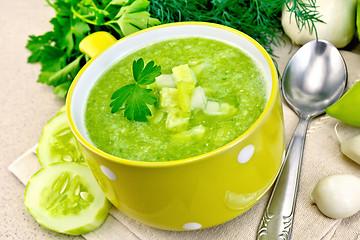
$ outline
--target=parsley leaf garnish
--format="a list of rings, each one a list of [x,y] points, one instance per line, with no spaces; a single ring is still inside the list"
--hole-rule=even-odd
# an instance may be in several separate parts
[[[141,85],[148,85],[154,82],[156,77],[160,76],[161,72],[161,67],[157,65],[154,65],[154,61],[151,61],[145,65],[143,59],[141,58],[133,62],[133,75],[135,83],[124,86],[114,92],[111,98],[112,102],[110,104],[112,114],[120,110],[124,110],[124,116],[129,120],[133,120],[137,121],[146,122],[147,120],[147,116],[151,116],[151,112],[147,105],[155,104],[157,100],[152,89],[146,89],[141,87]]]

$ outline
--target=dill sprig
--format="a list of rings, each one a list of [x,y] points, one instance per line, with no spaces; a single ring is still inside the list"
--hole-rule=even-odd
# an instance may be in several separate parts
[[[284,6],[293,14],[295,14],[295,19],[300,30],[305,26],[311,31],[315,29],[314,23],[320,21],[318,12],[316,11],[315,0],[310,0],[306,3],[301,0],[152,0],[150,7],[151,16],[158,19],[163,23],[187,21],[201,21],[217,23],[237,29],[247,34],[259,42],[269,53],[273,55],[272,47],[280,45],[283,41],[282,36],[284,32],[281,26],[281,13]]]
[[[324,22],[320,19],[320,15],[316,10],[316,0],[306,0],[309,2],[304,2],[301,0],[288,0],[284,2],[287,9],[291,14],[290,15],[294,14],[297,26],[300,31],[304,28],[304,27],[308,29],[311,34],[314,30],[317,39],[318,37],[317,31],[315,26],[315,22]]]

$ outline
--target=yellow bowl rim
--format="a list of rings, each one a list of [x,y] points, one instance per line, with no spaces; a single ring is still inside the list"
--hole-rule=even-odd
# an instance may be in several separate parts
[[[94,153],[99,155],[113,162],[135,167],[168,167],[189,164],[203,160],[212,155],[217,154],[229,148],[248,136],[258,127],[263,120],[270,112],[276,101],[278,86],[278,75],[274,64],[270,56],[260,44],[252,38],[244,33],[235,29],[222,25],[213,23],[203,22],[185,22],[169,23],[160,25],[142,30],[122,38],[115,42],[123,41],[139,34],[161,28],[184,25],[199,25],[219,28],[231,32],[244,38],[254,45],[261,53],[269,65],[272,78],[272,87],[267,105],[262,113],[252,126],[242,134],[235,139],[219,148],[201,155],[196,156],[184,159],[175,160],[164,162],[148,162],[123,159],[109,154],[102,151],[91,144],[80,134],[75,125],[71,115],[71,102],[74,89],[82,74],[85,70],[98,56],[91,58],[82,68],[74,79],[71,85],[66,98],[66,111],[70,127],[76,138],[85,146]]]

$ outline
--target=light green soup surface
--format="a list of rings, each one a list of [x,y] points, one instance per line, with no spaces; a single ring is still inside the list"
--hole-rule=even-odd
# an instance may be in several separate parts
[[[114,156],[130,160],[152,162],[162,162],[183,159],[203,154],[212,151],[225,145],[238,137],[248,129],[258,118],[263,111],[267,102],[265,77],[258,64],[244,52],[233,46],[214,40],[189,37],[164,41],[147,46],[132,53],[118,62],[103,74],[90,92],[85,113],[85,122],[89,137],[95,146],[101,150]],[[181,129],[186,133],[200,125],[205,132],[199,136],[182,138],[176,137],[179,132],[167,129],[166,120],[167,111],[163,109],[164,115],[158,122],[143,122],[129,121],[124,115],[122,111],[111,113],[110,105],[112,93],[123,86],[134,82],[132,74],[132,62],[142,57],[145,62],[154,61],[156,65],[161,65],[161,74],[171,74],[174,67],[187,63],[196,75],[196,87],[201,86],[204,90],[208,101],[229,104],[234,110],[230,114],[210,115],[205,113],[204,109],[190,110],[190,117],[186,129]],[[160,105],[156,104],[155,110]]]

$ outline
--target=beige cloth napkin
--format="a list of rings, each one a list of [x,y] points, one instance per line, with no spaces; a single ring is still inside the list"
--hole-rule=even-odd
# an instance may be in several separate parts
[[[348,173],[360,176],[360,165],[353,162],[342,154],[334,131],[334,127],[338,121],[326,115],[324,115],[311,121],[309,127],[305,146],[300,185],[296,208],[292,239],[298,240],[360,240],[360,212],[349,218],[341,220],[330,219],[321,214],[315,205],[311,205],[310,195],[318,180],[329,175],[339,173]],[[246,240],[255,239],[258,226],[269,196],[269,192],[251,209],[235,219],[224,224],[209,229],[187,232],[179,232],[159,230],[146,226],[131,219],[113,207],[103,226],[91,233],[82,236],[87,240],[124,239],[128,240],[139,239],[175,240],[180,239],[237,239]],[[9,170],[25,185],[31,176],[40,166],[37,160],[34,147],[17,159],[9,166]],[[360,78],[360,55],[349,52],[343,51],[343,56],[348,66],[349,80],[348,88]],[[298,120],[297,116],[287,105],[283,103],[287,143],[290,139]],[[289,44],[284,48],[280,48],[275,54],[281,56],[278,60],[279,71],[282,72],[287,62],[296,49],[294,47],[291,52]],[[356,128],[340,123],[338,127],[340,136],[345,139],[360,133],[360,128]]]

